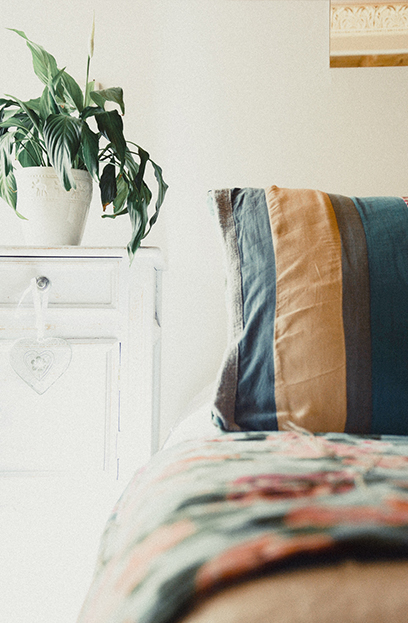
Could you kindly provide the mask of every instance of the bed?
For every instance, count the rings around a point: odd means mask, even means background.
[[[161,451],[133,477],[111,514],[102,538],[94,577],[77,623],[402,623],[408,616],[408,209],[405,197],[347,197],[306,189],[270,188],[223,189],[209,193],[210,204],[224,250],[229,318],[228,346],[210,400],[178,425]]]

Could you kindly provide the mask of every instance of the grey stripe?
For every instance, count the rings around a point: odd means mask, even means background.
[[[372,417],[372,395],[370,307],[370,295],[369,272],[366,239],[362,222],[358,212],[351,198],[338,195],[329,195],[336,217],[341,239],[342,256],[343,300],[343,321],[345,337],[346,357],[347,405],[347,417],[345,432],[350,433],[370,433]]]
[[[243,314],[242,291],[240,257],[239,252],[234,221],[232,212],[231,193],[229,189],[212,191],[210,196],[214,204],[214,211],[224,243],[224,260],[227,277],[227,306],[229,318],[229,324],[228,347],[217,379],[213,407],[213,417],[220,426],[226,430],[233,430],[238,431],[242,429],[235,423],[235,405],[237,388],[239,359],[238,342],[243,330]]]

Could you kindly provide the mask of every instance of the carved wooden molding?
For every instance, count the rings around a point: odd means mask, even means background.
[[[331,31],[335,36],[348,35],[361,35],[366,34],[371,35],[388,33],[392,34],[408,32],[408,3],[394,3],[358,4],[354,3],[337,5],[332,2],[331,9]]]

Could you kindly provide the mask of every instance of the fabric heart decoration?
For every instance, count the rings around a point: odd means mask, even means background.
[[[33,388],[38,394],[42,394],[54,384],[56,380],[62,376],[67,369],[70,363],[72,354],[71,347],[67,341],[61,338],[33,339],[27,338],[23,338],[14,342],[10,351],[10,363],[14,370],[26,384]]]

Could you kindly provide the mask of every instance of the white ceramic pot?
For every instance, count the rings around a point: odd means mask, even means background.
[[[15,172],[17,187],[17,211],[28,220],[21,220],[22,233],[25,244],[31,246],[58,246],[79,245],[82,239],[92,197],[92,179],[88,171],[73,169],[73,174],[77,187],[67,192],[62,186],[53,167],[29,167],[20,169]]]

